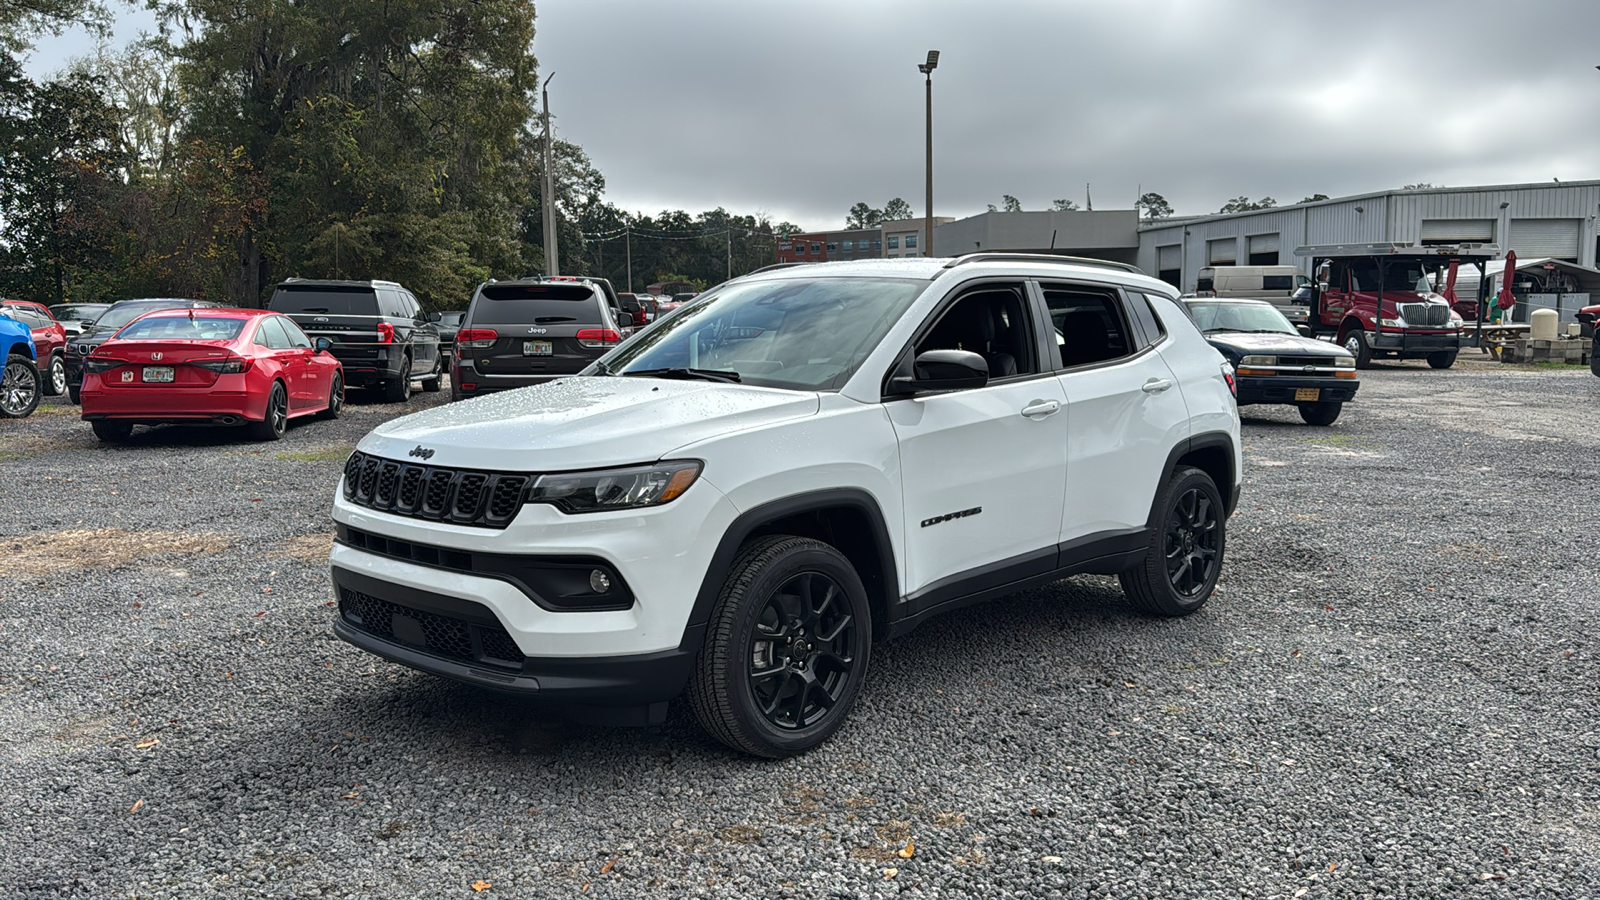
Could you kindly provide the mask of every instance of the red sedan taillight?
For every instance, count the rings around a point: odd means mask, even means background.
[[[231,356],[218,358],[191,360],[189,364],[220,374],[237,374],[249,371],[253,366],[255,360],[250,357]]]
[[[621,340],[620,335],[617,331],[610,329],[582,329],[577,332],[576,339],[581,346],[592,349],[602,348],[616,345]]]
[[[498,339],[498,333],[493,329],[463,329],[458,332],[455,343],[459,346],[477,349],[486,349],[492,347]]]
[[[90,356],[83,361],[83,369],[87,372],[98,374],[125,364],[124,360],[107,357]]]
[[[391,324],[384,322],[377,323],[378,344],[390,344],[394,342],[395,334],[395,329]]]

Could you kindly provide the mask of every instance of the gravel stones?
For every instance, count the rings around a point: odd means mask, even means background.
[[[165,533],[163,540],[124,540],[86,566],[0,566],[0,809],[0,895],[52,897],[641,897],[1306,897],[1594,896],[1600,893],[1600,682],[1595,553],[1600,382],[1585,372],[1378,364],[1335,427],[1306,427],[1289,407],[1246,408],[1247,481],[1218,595],[1202,613],[1172,622],[1135,616],[1110,578],[1081,577],[945,616],[878,650],[855,716],[831,743],[802,758],[769,763],[735,756],[700,734],[680,702],[659,729],[606,729],[550,719],[534,705],[395,667],[333,639],[325,559],[331,498],[344,456],[364,432],[402,408],[354,399],[341,421],[296,424],[282,442],[262,447],[226,430],[141,430],[126,447],[103,448],[59,398],[0,432],[1,546],[32,559],[66,532]],[[419,394],[405,410],[440,402]]]

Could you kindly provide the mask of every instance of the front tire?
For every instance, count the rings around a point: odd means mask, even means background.
[[[68,394],[70,402],[75,405],[81,405],[81,385],[74,385],[68,384]]]
[[[1219,490],[1208,474],[1197,468],[1179,466],[1158,496],[1154,528],[1145,561],[1119,575],[1119,580],[1132,605],[1146,613],[1168,617],[1184,616],[1199,610],[1209,598],[1218,580],[1225,550],[1226,511]]]
[[[824,742],[838,730],[855,702],[866,675],[871,646],[871,617],[863,584],[848,560],[836,548],[814,540],[791,536],[762,537],[743,548],[731,568],[712,616],[689,686],[688,698],[701,727],[727,746],[758,757],[780,758],[799,754]]]
[[[67,392],[67,374],[64,360],[59,354],[51,355],[47,370],[44,374],[43,393],[47,396],[57,396]]]
[[[1369,369],[1374,355],[1362,329],[1356,328],[1347,333],[1341,345],[1354,356],[1357,369]]]
[[[1342,401],[1322,401],[1321,402],[1301,404],[1297,407],[1302,418],[1308,425],[1325,426],[1333,424],[1338,418],[1342,410]]]
[[[1427,361],[1430,367],[1434,369],[1448,369],[1454,365],[1459,351],[1441,351],[1427,354]]]
[[[345,400],[345,388],[342,375],[336,374],[331,385],[328,405],[326,409],[319,413],[319,418],[330,420],[338,419],[341,414]]]
[[[263,420],[246,425],[253,439],[269,442],[281,439],[287,429],[288,419],[288,403],[287,392],[282,382],[275,382],[267,403]]]
[[[22,418],[31,414],[38,406],[43,387],[43,380],[35,363],[24,355],[12,354],[6,360],[4,368],[0,375],[0,418]]]

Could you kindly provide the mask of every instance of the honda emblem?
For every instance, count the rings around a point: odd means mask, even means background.
[[[163,359],[163,352],[151,352],[151,358],[154,362]]]

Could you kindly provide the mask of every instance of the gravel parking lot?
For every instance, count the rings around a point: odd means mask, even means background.
[[[326,567],[330,498],[354,441],[398,408],[355,401],[340,422],[295,425],[283,442],[261,446],[220,430],[141,431],[126,448],[100,447],[72,407],[50,400],[29,420],[0,422],[0,651],[0,894],[9,897],[623,897],[701,895],[721,897],[1579,897],[1600,895],[1600,575],[1599,381],[1585,370],[1510,370],[1470,363],[1440,373],[1415,363],[1378,365],[1334,428],[1305,427],[1290,408],[1246,409],[1247,481],[1219,593],[1200,615],[1172,622],[1132,614],[1111,579],[1077,578],[950,615],[878,650],[861,702],[840,736],[808,757],[776,763],[739,758],[702,735],[680,703],[660,729],[611,729],[549,720],[529,705],[389,665],[335,640]],[[408,409],[443,401],[420,394]]]

